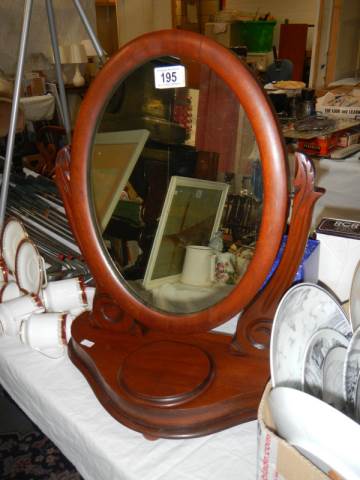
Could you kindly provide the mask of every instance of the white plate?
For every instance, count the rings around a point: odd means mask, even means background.
[[[305,350],[312,335],[321,328],[331,328],[337,331],[349,339],[352,334],[351,326],[340,306],[328,292],[317,285],[309,283],[302,283],[296,285],[287,291],[278,306],[275,315],[272,330],[270,348],[270,362],[272,386],[285,386],[302,389],[302,373]]]
[[[345,409],[346,402],[344,386],[345,359],[347,350],[346,347],[335,347],[329,351],[324,361],[323,374],[323,379],[322,398],[326,403],[343,412]]]
[[[356,394],[357,384],[360,372],[360,327],[354,333],[349,345],[346,356],[345,360],[344,373],[344,387],[346,400],[350,415],[354,414],[356,402]]]
[[[29,293],[39,294],[41,288],[46,281],[45,264],[43,259],[40,255],[34,243],[29,239],[21,241],[16,254],[16,270],[15,268],[16,279],[19,287]]]
[[[279,387],[273,389],[269,395],[269,406],[278,434],[296,448],[300,449],[313,462],[326,473],[331,469],[348,480],[358,480],[360,476],[360,463],[358,459],[358,454],[360,442],[360,426],[355,422],[345,415],[317,398],[292,388]],[[321,460],[318,464],[315,459]]]
[[[305,349],[303,368],[302,386],[304,391],[321,399],[322,398],[323,382],[323,370],[325,358],[331,349],[337,346],[348,347],[349,342],[345,336],[333,329],[328,328],[324,328],[315,332],[310,339]]]
[[[350,321],[352,325],[354,332],[360,325],[360,261],[359,261],[354,271],[351,286],[349,302],[349,313]]]
[[[360,377],[359,375],[357,382],[356,392],[355,403],[355,410],[354,417],[357,422],[360,422]]]
[[[15,218],[9,218],[4,227],[1,240],[1,246],[2,256],[11,274],[15,272],[15,264],[16,252],[19,245],[22,240],[28,237],[28,235],[23,225],[20,221]]]

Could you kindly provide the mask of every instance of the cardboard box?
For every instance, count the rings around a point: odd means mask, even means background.
[[[348,92],[337,89],[335,89],[326,92],[323,96],[317,98],[316,107],[316,112],[328,116],[333,116],[339,118],[356,119],[360,119],[360,106],[359,97],[352,95],[354,89]]]
[[[298,141],[297,148],[305,153],[310,155],[323,156],[328,156],[332,149],[336,148],[337,142],[337,133],[332,134],[319,136],[315,138],[311,139],[305,139],[299,138]]]
[[[240,22],[207,22],[205,25],[205,35],[213,39],[224,46],[229,48],[241,45],[241,36],[240,32],[241,24]]]
[[[258,413],[258,438],[257,461],[257,480],[325,480],[331,478],[323,473],[289,444],[274,433],[275,427],[268,404],[268,398],[271,388],[270,382],[266,388],[259,406]]]
[[[354,128],[342,133],[338,136],[337,141],[337,146],[344,147],[359,143],[360,137],[360,129],[358,128]]]
[[[262,71],[262,72],[266,71],[266,69],[274,60],[273,52],[260,53],[254,52],[249,52],[247,53],[246,62],[248,64],[253,64],[258,71]]]
[[[332,291],[342,303],[349,299],[352,281],[355,269],[360,258],[360,223],[355,221],[338,219],[323,218],[316,229],[317,234],[317,238],[320,242],[319,275],[319,280],[332,290]]]
[[[317,104],[316,108],[316,112],[328,116],[336,116],[337,118],[360,119],[360,107],[353,106],[347,107],[330,106],[324,105],[319,105]]]

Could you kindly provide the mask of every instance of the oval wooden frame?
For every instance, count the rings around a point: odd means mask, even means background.
[[[107,293],[125,312],[144,325],[152,329],[179,334],[207,331],[227,321],[245,307],[257,294],[273,264],[281,241],[287,214],[287,173],[283,140],[273,110],[265,93],[250,71],[233,53],[209,38],[192,32],[177,30],[164,30],[143,35],[124,46],[102,69],[92,83],[82,103],[78,114],[72,144],[70,184],[71,190],[73,220],[83,253],[97,284],[98,290]],[[248,116],[257,140],[261,157],[264,188],[264,202],[261,226],[254,256],[243,278],[226,298],[205,310],[193,313],[178,315],[151,308],[131,293],[113,267],[110,258],[98,238],[98,229],[92,219],[92,205],[89,183],[89,162],[94,134],[104,107],[121,80],[142,64],[160,56],[171,56],[182,57],[205,64],[224,80],[236,95]]]

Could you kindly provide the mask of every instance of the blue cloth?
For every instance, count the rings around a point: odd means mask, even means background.
[[[302,260],[297,271],[293,280],[293,283],[296,283],[304,281],[304,264],[309,258],[318,247],[319,249],[319,240],[309,239],[308,238],[307,242]],[[270,272],[266,278],[262,288],[267,284],[279,265],[281,259],[286,245],[287,239],[287,235],[284,235],[277,256],[273,265]]]

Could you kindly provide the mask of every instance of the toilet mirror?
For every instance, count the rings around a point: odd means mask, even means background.
[[[136,68],[117,88],[111,97],[98,123],[90,164],[90,177],[94,214],[103,246],[111,257],[114,268],[123,279],[128,288],[153,307],[176,313],[188,313],[207,308],[227,296],[241,280],[252,258],[260,228],[263,199],[261,165],[256,140],[248,119],[237,98],[223,80],[205,65],[182,58],[159,57]],[[184,74],[184,87],[155,86],[155,77],[158,71],[163,75],[175,75]]]
[[[146,35],[127,45],[101,71],[90,88],[79,113],[72,149],[71,186],[73,200],[78,207],[74,213],[78,236],[87,261],[101,290],[106,292],[127,312],[141,322],[159,329],[189,332],[206,330],[221,323],[237,313],[255,296],[263,284],[275,258],[284,226],[287,206],[284,152],[281,137],[270,105],[258,82],[235,54],[206,38],[189,32],[164,31]]]

